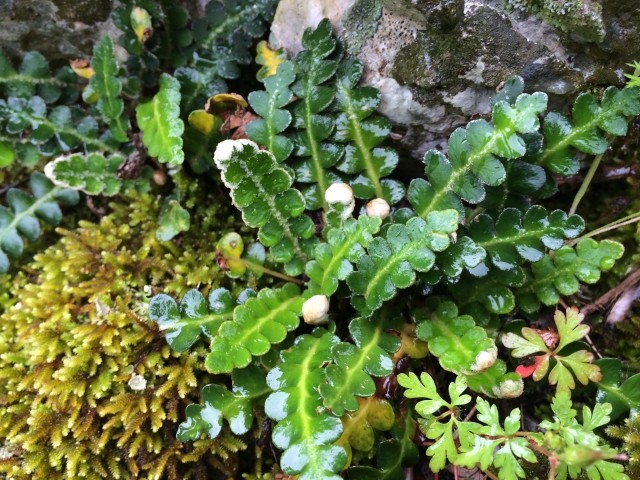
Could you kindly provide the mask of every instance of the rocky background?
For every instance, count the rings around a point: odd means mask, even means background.
[[[552,108],[562,108],[578,91],[611,84],[622,84],[625,64],[640,59],[640,4],[635,0],[281,0],[274,22],[272,39],[294,55],[299,49],[303,28],[314,26],[325,16],[329,17],[350,51],[363,61],[366,71],[364,82],[380,89],[384,98],[380,110],[394,122],[404,148],[418,159],[430,147],[442,145],[452,130],[475,116],[489,113],[489,99],[502,80],[515,73],[524,77],[528,90],[540,90],[551,94]],[[39,50],[51,61],[88,56],[97,35],[114,31],[108,15],[117,2],[110,0],[0,0],[0,46],[13,57],[30,50]],[[204,2],[185,0],[185,4],[196,13]]]

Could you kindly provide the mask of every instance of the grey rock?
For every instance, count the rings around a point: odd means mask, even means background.
[[[325,16],[329,18],[349,51],[357,56],[365,66],[363,83],[377,87],[382,93],[380,112],[388,117],[404,134],[402,145],[419,159],[428,148],[444,144],[451,131],[476,116],[490,113],[489,99],[503,80],[515,73],[525,78],[527,91],[540,90],[551,94],[551,107],[563,109],[577,92],[589,87],[623,83],[625,63],[640,59],[640,9],[635,1],[616,0],[571,0],[562,2],[551,0],[396,0],[281,0],[272,27],[273,38],[292,55],[299,52],[303,28],[316,25]]]
[[[21,57],[24,52],[38,49],[49,61],[66,60],[76,57],[85,57],[90,54],[97,37],[106,30],[108,30],[109,18],[113,5],[112,0],[0,0],[0,47],[13,57]]]

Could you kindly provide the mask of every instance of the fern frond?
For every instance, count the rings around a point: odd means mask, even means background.
[[[22,236],[32,242],[36,241],[40,235],[40,220],[55,226],[61,221],[62,214],[59,204],[66,205],[75,205],[79,199],[78,193],[74,190],[57,187],[42,174],[35,172],[30,177],[30,186],[31,194],[16,188],[10,189],[7,194],[7,202],[10,208],[0,206],[0,273],[6,273],[9,269],[9,257],[18,258],[22,255],[24,247]]]

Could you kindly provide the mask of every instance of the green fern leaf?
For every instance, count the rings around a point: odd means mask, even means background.
[[[341,476],[337,474],[346,465],[347,455],[343,448],[333,444],[342,435],[343,427],[339,418],[329,415],[323,408],[323,400],[317,390],[319,385],[325,380],[324,363],[332,361],[331,348],[340,341],[337,337],[323,329],[316,329],[311,335],[307,334],[297,337],[292,349],[280,352],[280,361],[267,375],[267,384],[274,392],[265,400],[265,413],[278,423],[273,429],[272,438],[274,445],[283,451],[280,461],[280,465],[285,474],[298,475],[300,480],[340,480]]]
[[[353,270],[353,265],[365,252],[365,247],[373,240],[373,236],[378,232],[381,224],[380,218],[362,215],[356,220],[352,218],[345,220],[340,228],[329,228],[325,234],[326,242],[318,244],[315,249],[314,259],[307,263],[305,272],[309,278],[308,289],[313,295],[320,294],[330,296],[335,293],[341,280],[345,280]]]
[[[5,131],[12,136],[18,136],[29,130],[28,141],[37,147],[39,153],[43,156],[51,156],[77,148],[84,145],[88,150],[99,150],[113,153],[117,151],[117,141],[98,139],[99,127],[94,117],[86,116],[76,108],[63,105],[56,106],[49,111],[45,102],[41,97],[35,96],[28,99],[11,97],[6,100],[0,100],[0,117],[6,120]]]
[[[514,436],[520,429],[521,414],[519,409],[513,409],[504,422],[504,427],[501,426],[497,407],[478,397],[475,402],[478,411],[477,420],[485,424],[478,429],[471,447],[459,455],[455,461],[456,465],[472,468],[478,465],[485,471],[492,465],[498,469],[498,479],[503,480],[512,480],[518,478],[526,478],[526,472],[518,460],[521,459],[531,463],[536,463],[537,459],[534,453],[529,447],[529,443],[526,438]]]
[[[414,315],[417,322],[416,333],[419,339],[427,342],[431,354],[438,358],[440,365],[446,370],[465,377],[470,388],[489,396],[501,398],[513,398],[519,396],[523,390],[522,379],[515,373],[506,373],[506,366],[502,360],[497,359],[498,351],[493,339],[489,338],[485,329],[477,326],[472,317],[467,315],[458,316],[458,310],[454,302],[444,302],[437,305],[433,305],[427,310],[417,310]]]
[[[184,131],[184,124],[180,117],[180,84],[176,79],[166,74],[162,74],[160,78],[160,89],[152,100],[139,104],[136,108],[136,116],[139,127],[142,133],[142,140],[148,150],[148,154],[157,158],[161,162],[175,167],[181,165],[184,160],[183,144],[182,135]]]
[[[114,54],[113,42],[109,36],[103,36],[99,42],[95,45],[91,65],[95,73],[90,80],[89,85],[99,97],[97,104],[98,110],[106,117],[110,120],[110,130],[115,139],[120,142],[124,142],[128,141],[127,129],[129,128],[128,121],[123,114],[124,108],[124,103],[120,97],[122,86],[120,81],[117,76],[118,72],[118,66]]]
[[[78,96],[78,79],[74,72],[68,67],[61,68],[52,76],[49,66],[45,58],[38,52],[26,52],[17,71],[0,48],[0,92],[5,98],[16,97],[27,99],[37,95],[49,104],[57,102],[70,103],[75,101]]]
[[[286,170],[279,166],[271,153],[259,150],[256,144],[247,140],[227,140],[219,144],[214,155],[216,165],[221,172],[223,181],[230,190],[233,202],[242,212],[243,219],[247,225],[259,229],[258,238],[265,246],[270,247],[271,254],[276,262],[285,263],[289,274],[294,275],[300,274],[307,256],[305,239],[309,239],[316,231],[310,218],[302,214],[305,209],[305,200],[297,189],[290,188],[293,180]]]
[[[79,199],[78,193],[74,190],[57,187],[41,173],[33,172],[30,178],[30,188],[32,195],[20,189],[12,188],[7,192],[7,201],[9,208],[0,205],[0,273],[6,273],[9,269],[9,257],[18,258],[22,255],[24,247],[22,236],[32,242],[36,241],[40,235],[40,220],[50,225],[58,225],[62,218],[62,214],[59,204],[66,205],[75,205]]]
[[[264,374],[258,367],[251,365],[244,369],[235,371],[231,374],[233,386],[231,393],[224,385],[214,384],[206,385],[202,390],[202,405],[196,404],[189,404],[186,409],[186,420],[178,426],[177,439],[182,442],[198,440],[203,433],[212,439],[216,438],[222,430],[223,419],[229,423],[230,430],[236,435],[242,435],[248,432],[253,422],[253,404],[260,398],[272,391],[267,387]]]
[[[604,153],[610,144],[606,136],[624,136],[627,132],[628,119],[640,114],[640,87],[618,89],[614,87],[609,87],[604,94],[600,105],[592,94],[586,93],[581,94],[575,101],[572,112],[573,122],[569,121],[566,117],[558,113],[550,113],[545,118],[543,128],[546,146],[542,153],[534,158],[536,162],[554,173],[565,175],[576,174],[579,168],[579,163],[575,154],[575,150],[592,155],[598,155]]]
[[[404,197],[404,185],[396,180],[381,180],[392,173],[398,163],[398,155],[392,148],[379,146],[388,136],[391,130],[389,122],[384,118],[373,114],[380,102],[380,94],[377,89],[370,87],[356,87],[363,73],[363,66],[358,60],[348,59],[341,64],[336,75],[336,96],[335,107],[339,112],[335,120],[336,130],[334,136],[336,140],[345,144],[344,157],[335,168],[350,175],[359,174],[350,183],[356,197],[367,199],[375,197],[384,199],[390,204],[395,204]]]
[[[353,293],[352,303],[363,315],[367,315],[381,307],[383,302],[394,297],[398,289],[407,288],[415,282],[417,272],[428,272],[435,263],[435,252],[440,252],[446,249],[450,242],[449,235],[457,230],[458,214],[454,209],[438,212],[433,212],[424,220],[418,217],[410,219],[405,225],[395,224],[390,226],[386,232],[386,238],[376,237],[367,248],[367,254],[360,257],[357,262],[357,271],[351,273],[347,278],[347,282]]]
[[[251,362],[252,357],[266,354],[270,349],[272,344],[281,343],[288,333],[298,327],[303,302],[305,299],[296,285],[286,283],[285,286],[275,290],[267,288],[261,290],[256,297],[250,298],[242,305],[236,307],[233,313],[233,320],[227,321],[221,325],[217,335],[212,339],[211,350],[207,357],[205,364],[208,370],[214,373],[228,373],[237,368],[243,368]]]
[[[512,105],[503,100],[493,104],[493,123],[489,123],[484,120],[476,120],[469,123],[466,128],[458,128],[449,139],[448,158],[438,151],[432,150],[425,155],[426,174],[430,181],[418,179],[412,181],[408,191],[408,198],[418,215],[424,217],[433,211],[452,208],[462,212],[461,199],[467,202],[476,204],[485,199],[485,185],[493,186],[502,184],[506,177],[506,171],[498,157],[514,159],[524,156],[526,152],[526,144],[520,135],[537,131],[539,127],[538,114],[546,109],[547,98],[545,94],[538,92],[531,95],[527,94],[520,94]]]
[[[326,210],[328,206],[324,198],[324,193],[330,185],[342,180],[328,168],[335,166],[342,157],[344,150],[342,145],[328,141],[334,128],[334,120],[330,115],[322,114],[332,104],[335,94],[333,88],[325,84],[335,75],[338,65],[337,61],[329,58],[336,48],[336,41],[333,36],[330,22],[326,18],[320,22],[315,30],[309,29],[305,30],[302,40],[303,51],[298,54],[295,61],[297,72],[297,80],[291,89],[299,99],[291,108],[293,116],[293,126],[296,130],[293,136],[295,158],[291,163],[297,182],[311,185],[303,190],[308,209],[313,210],[321,208]]]
[[[213,338],[218,332],[220,325],[232,319],[234,304],[230,292],[222,287],[211,291],[207,302],[202,294],[197,290],[191,289],[184,295],[179,305],[174,299],[165,294],[158,294],[151,299],[149,306],[149,317],[158,324],[160,330],[164,332],[168,344],[176,351],[183,352],[189,349],[197,340],[202,333],[209,338]]]
[[[580,283],[593,284],[599,280],[602,271],[610,270],[618,259],[622,257],[624,249],[620,243],[609,240],[604,240],[599,243],[589,237],[579,241],[575,247],[565,246],[556,251],[554,256],[548,254],[541,260],[532,264],[531,269],[532,277],[525,286],[519,289],[516,294],[520,308],[527,312],[533,312],[538,310],[541,303],[548,306],[556,305],[559,301],[561,295],[573,295],[578,291]]]
[[[400,345],[397,337],[384,333],[382,323],[358,317],[350,322],[349,329],[355,345],[343,342],[333,346],[331,350],[334,363],[326,367],[325,372],[328,383],[320,384],[319,391],[323,398],[325,407],[329,408],[335,416],[341,416],[347,411],[357,411],[359,403],[356,397],[369,397],[375,393],[376,388],[371,376],[382,377],[393,374],[393,362],[389,355],[397,351]]]
[[[501,270],[510,270],[516,268],[524,262],[533,262],[540,261],[546,253],[546,249],[557,250],[562,247],[565,239],[575,238],[584,228],[584,222],[581,217],[574,215],[569,216],[560,210],[553,211],[550,215],[542,206],[532,206],[523,215],[518,209],[510,208],[503,210],[495,222],[489,215],[478,215],[469,226],[469,234],[477,246],[486,250],[492,265]]]
[[[293,63],[285,61],[278,66],[275,74],[264,78],[265,91],[255,91],[250,93],[248,97],[249,103],[256,113],[262,117],[246,126],[246,133],[250,139],[263,146],[275,156],[277,162],[281,163],[288,158],[293,149],[293,143],[289,138],[281,134],[290,125],[292,118],[290,112],[283,108],[291,102],[293,94],[289,87],[295,79]]]
[[[105,195],[110,196],[115,195],[122,191],[132,188],[139,192],[144,192],[148,190],[152,171],[150,167],[146,167],[142,170],[140,178],[135,180],[121,179],[118,175],[118,171],[125,161],[125,157],[119,154],[115,154],[106,158],[100,153],[93,152],[86,155],[74,154],[57,158],[46,165],[44,171],[47,177],[57,185],[83,191],[90,195]]]

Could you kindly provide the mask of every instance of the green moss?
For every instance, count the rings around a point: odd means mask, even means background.
[[[610,427],[606,429],[608,435],[623,442],[623,449],[631,456],[626,471],[634,478],[640,478],[640,415],[636,413],[629,418],[625,420],[624,425]]]
[[[225,433],[215,440],[203,439],[188,445],[175,440],[175,428],[182,418],[185,405],[197,400],[198,387],[210,379],[203,368],[206,346],[196,347],[189,356],[173,353],[154,324],[146,319],[146,305],[152,292],[159,289],[177,296],[198,284],[203,292],[227,282],[216,266],[214,246],[220,235],[234,224],[212,195],[206,195],[192,186],[185,193],[185,204],[193,207],[194,229],[170,242],[158,242],[154,236],[159,203],[150,194],[127,198],[128,205],[118,204],[99,224],[83,221],[76,230],[57,229],[62,239],[41,253],[14,278],[0,277],[3,293],[0,297],[0,328],[0,442],[4,447],[0,470],[13,479],[100,478],[191,479],[196,471],[215,479],[233,475],[237,459],[236,452],[245,447],[243,441]]]

